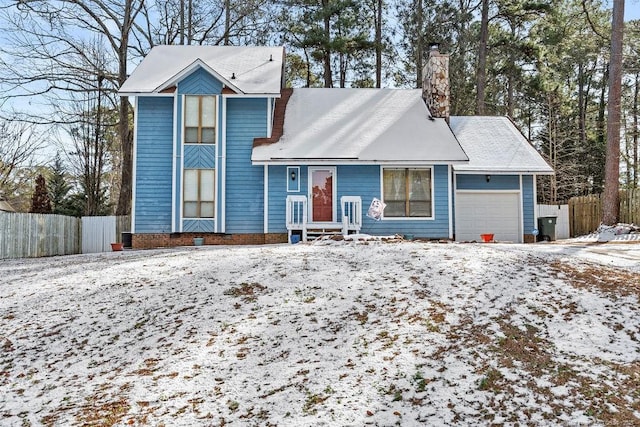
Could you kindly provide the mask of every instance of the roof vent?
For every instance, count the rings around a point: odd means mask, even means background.
[[[273,60],[273,58],[271,54],[269,60],[271,63]]]
[[[234,80],[232,79],[236,79],[235,73],[232,73],[231,79]]]

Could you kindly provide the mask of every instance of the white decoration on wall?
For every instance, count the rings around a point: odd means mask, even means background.
[[[381,219],[384,209],[387,205],[380,200],[376,198],[373,198],[373,199],[367,213],[367,216],[377,221]]]

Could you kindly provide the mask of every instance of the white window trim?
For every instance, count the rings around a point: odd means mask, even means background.
[[[183,146],[189,145],[194,146],[213,145],[217,146],[219,141],[218,140],[218,134],[220,122],[219,118],[220,116],[219,107],[219,96],[211,94],[212,95],[196,94],[182,94],[182,101],[181,134],[181,141]],[[216,125],[214,129],[214,143],[206,143],[202,142],[196,143],[185,143],[185,126],[186,104],[186,97],[214,97],[215,113],[215,121]]]
[[[184,217],[184,191],[181,195],[182,202],[180,207],[180,211],[183,222],[185,220],[198,220],[215,221],[217,217],[217,210],[216,191],[215,191],[217,184],[217,169],[213,169],[205,168],[207,169],[197,168],[183,168],[182,173],[182,177],[181,182],[184,183],[185,179],[185,170],[195,170],[199,171],[204,170],[212,170],[214,178],[214,201],[213,199],[214,207],[214,217]],[[203,200],[198,200],[197,203],[203,203]],[[183,187],[184,190],[184,184]]]
[[[332,193],[333,197],[332,204],[332,221],[330,222],[335,222],[337,218],[337,168],[334,166],[329,166],[325,167],[321,166],[311,166],[307,168],[308,186],[307,192],[308,202],[308,214],[309,222],[312,222],[313,214],[313,204],[312,181],[313,171],[329,170],[332,174]]]
[[[220,98],[225,98],[218,95],[212,94],[183,94],[181,97],[180,127],[179,131],[181,136],[180,141],[180,161],[181,167],[180,172],[181,176],[180,183],[179,218],[179,232],[183,232],[184,220],[195,221],[214,221],[214,231],[218,229],[219,224],[218,217],[219,191],[220,179],[218,179],[218,170],[219,162],[218,158],[219,148],[219,139],[218,134],[220,126],[223,126],[222,131],[227,132],[223,124],[220,119],[221,115],[227,114],[223,104],[223,111],[220,111]],[[213,168],[206,168],[214,171],[214,218],[198,218],[184,217],[184,174],[185,170],[184,159],[184,147],[188,145],[191,146],[202,146],[215,145],[214,164]],[[215,140],[213,144],[209,143],[185,143],[185,126],[186,98],[189,96],[207,96],[214,97],[215,101],[215,121],[216,125],[214,134]],[[178,174],[174,172],[174,180]],[[223,154],[226,147],[222,147]],[[222,165],[226,164],[223,160]],[[188,168],[191,169],[200,169],[198,168]]]
[[[389,221],[431,221],[435,220],[435,211],[436,207],[435,200],[435,166],[396,165],[385,165],[380,167],[380,195],[384,204],[384,169],[429,169],[431,176],[431,217],[385,217],[384,212],[380,220]]]

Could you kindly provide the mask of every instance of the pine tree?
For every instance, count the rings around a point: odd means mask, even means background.
[[[30,213],[35,213],[48,214],[52,212],[50,199],[47,191],[45,178],[40,173],[36,179],[36,186],[35,191],[32,198],[32,203]]]
[[[59,214],[68,215],[68,194],[71,189],[71,185],[68,183],[65,175],[66,171],[63,163],[59,155],[57,155],[51,168],[51,176],[48,183],[48,192],[52,207],[52,213]]]
[[[619,192],[620,146],[620,133],[622,69],[622,60],[624,25],[624,0],[614,0],[613,7],[611,49],[611,56],[609,68],[609,86],[607,118],[607,140],[603,208],[603,216],[602,223],[606,225],[615,225],[619,218],[619,205],[620,201]]]

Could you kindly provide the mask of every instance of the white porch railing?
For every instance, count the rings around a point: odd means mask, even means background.
[[[302,230],[302,240],[306,242],[307,238],[306,232],[307,230],[307,200],[306,196],[296,195],[288,195],[286,202],[286,225],[288,232],[288,238],[290,243],[291,241],[292,230]]]
[[[362,202],[360,196],[342,196],[341,199],[342,218],[343,226],[343,234],[348,234],[348,231],[352,231],[359,232],[362,224]]]
[[[350,232],[359,232],[362,225],[362,204],[361,197],[357,196],[343,196],[340,200],[342,221],[333,223],[331,222],[314,223],[308,221],[308,210],[307,197],[300,195],[288,195],[286,201],[286,225],[290,243],[293,230],[301,232],[301,240],[306,242],[310,229],[317,234],[340,232],[345,236]]]

